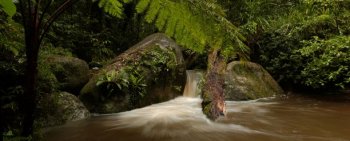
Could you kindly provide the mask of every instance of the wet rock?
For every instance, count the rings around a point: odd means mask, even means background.
[[[65,92],[59,92],[61,93],[46,94],[41,97],[39,102],[38,105],[38,116],[36,122],[35,122],[37,127],[46,127],[60,125],[70,121],[74,121],[86,119],[90,117],[90,113],[84,105],[75,95]]]
[[[99,73],[95,74],[83,88],[79,97],[90,111],[98,113],[111,113],[124,111],[171,99],[181,94],[183,84],[185,80],[184,75],[185,75],[184,62],[180,47],[171,39],[164,34],[157,33],[149,36],[120,55],[115,58],[112,63],[100,69]]]
[[[50,66],[50,70],[52,71],[59,83],[59,89],[63,91],[68,91],[74,93],[79,93],[80,89],[88,82],[89,78],[89,68],[88,64],[84,61],[78,58],[63,56],[51,56],[46,59],[46,60],[49,66]]]
[[[224,91],[226,100],[247,100],[273,96],[283,94],[283,90],[267,71],[263,67],[258,64],[250,62],[240,61],[235,61],[228,64],[227,67],[225,77],[225,89]]]

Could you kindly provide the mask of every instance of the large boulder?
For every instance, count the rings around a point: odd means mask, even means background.
[[[63,91],[68,91],[74,93],[79,93],[80,89],[88,82],[89,78],[89,68],[88,64],[84,61],[78,58],[63,56],[51,56],[47,57],[46,61],[50,67],[50,69],[56,78],[59,84],[59,89]]]
[[[102,68],[99,73],[95,74],[83,88],[80,94],[80,98],[90,111],[100,113],[108,113],[119,112],[171,99],[181,94],[185,71],[184,66],[184,60],[181,52],[181,48],[171,39],[164,34],[157,33],[149,36],[120,55],[115,58],[112,63]]]
[[[283,94],[283,90],[267,71],[261,66],[255,63],[243,61],[235,61],[228,64],[227,67],[225,77],[225,87],[224,91],[226,100],[247,100],[274,96],[278,95]]]
[[[74,121],[86,119],[90,117],[90,113],[84,105],[75,95],[65,92],[61,92],[59,93],[47,94],[43,94],[40,99],[38,105],[38,116],[36,122],[36,126],[41,127],[46,127],[60,125],[70,121]]]

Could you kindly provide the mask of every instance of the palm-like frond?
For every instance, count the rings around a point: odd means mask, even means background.
[[[123,3],[128,3],[132,1],[130,0],[100,0],[99,3],[99,7],[102,7],[104,11],[112,15],[113,16],[120,18],[122,18],[123,13],[124,11],[123,7]]]
[[[154,23],[157,28],[176,40],[177,43],[187,48],[200,53],[206,51],[207,47],[217,47],[221,48],[226,52],[236,52],[240,54],[244,54],[247,53],[247,48],[241,41],[246,39],[238,33],[237,27],[225,18],[225,12],[220,5],[216,4],[216,0],[134,0],[137,2],[136,9],[137,13],[144,13],[146,22]],[[100,6],[104,8],[105,11],[117,17],[122,17],[123,9],[122,3],[130,2],[132,0],[100,0]]]
[[[12,0],[1,0],[0,3],[0,11],[1,9],[11,18],[16,12],[16,7]]]

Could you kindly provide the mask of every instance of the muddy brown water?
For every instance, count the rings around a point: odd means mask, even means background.
[[[202,113],[200,105],[201,98],[181,97],[162,103],[130,111],[107,115],[99,115],[87,120],[72,122],[60,127],[56,127],[48,130],[44,140],[51,141],[350,141],[350,96],[339,95],[319,96],[292,95],[284,98],[270,98],[248,101],[226,101],[227,112],[226,117],[221,117],[216,121],[209,121]]]

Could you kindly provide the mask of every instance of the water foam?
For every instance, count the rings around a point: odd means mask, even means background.
[[[246,111],[253,112],[258,114],[259,113],[264,114],[262,113],[267,113],[269,112],[267,107],[270,107],[271,105],[280,104],[277,102],[267,102],[265,101],[270,101],[274,99],[274,97],[271,97],[267,98],[262,98],[254,100],[242,101],[226,101],[226,111],[229,113],[241,113]]]
[[[228,124],[213,122],[208,119],[202,112],[201,105],[201,98],[179,97],[178,98],[171,100],[167,102],[156,104],[146,107],[126,112],[119,113],[114,116],[109,117],[111,121],[116,121],[113,123],[108,122],[108,125],[104,125],[111,127],[107,130],[122,129],[128,128],[131,129],[141,129],[141,131],[144,136],[155,137],[182,137],[187,135],[190,133],[199,133],[222,132],[238,132],[255,133],[259,132],[242,126],[234,124]]]

